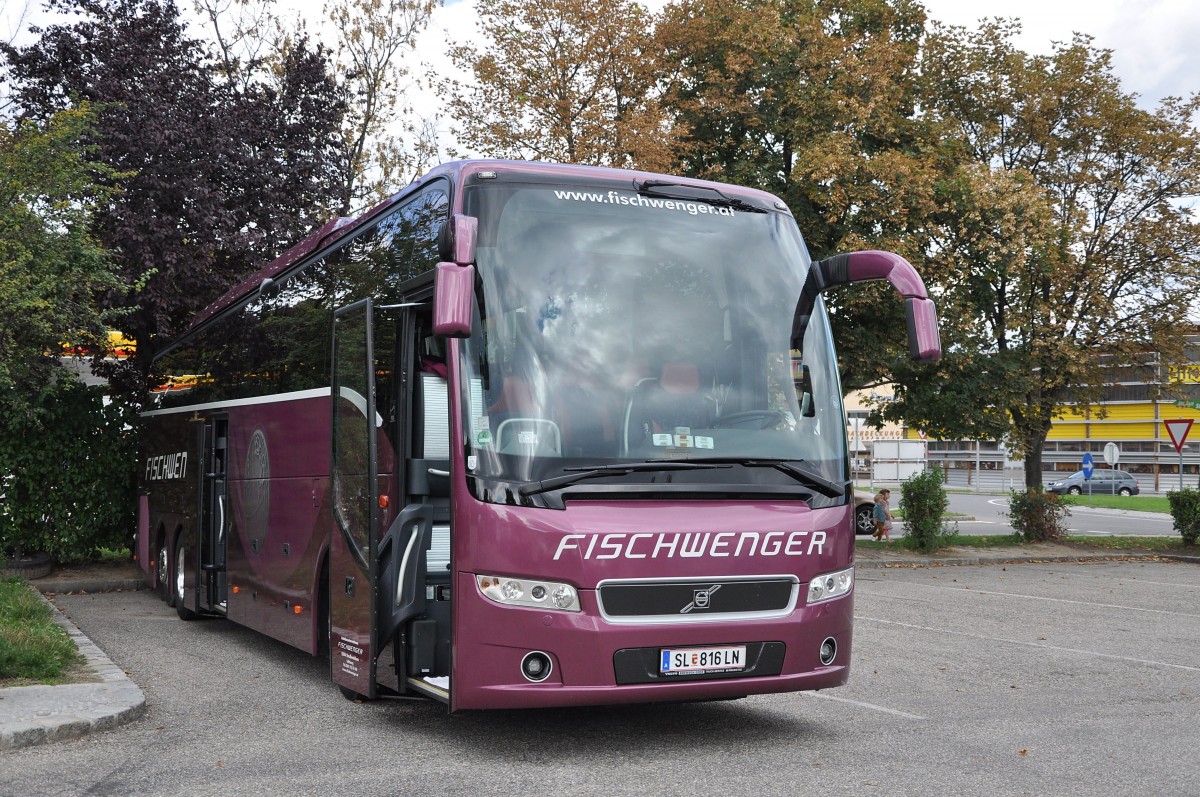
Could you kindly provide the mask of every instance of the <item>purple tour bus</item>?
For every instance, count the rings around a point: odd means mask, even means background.
[[[886,278],[905,299],[911,356],[929,362],[941,355],[934,306],[913,266],[895,254],[867,251],[811,262],[796,223],[782,201],[760,191],[697,180],[598,168],[502,161],[464,161],[442,165],[360,218],[328,223],[208,308],[154,362],[164,388],[144,414],[138,554],[148,580],[184,619],[217,615],[329,660],[332,678],[347,696],[424,695],[457,710],[715,699],[839,686],[848,679],[852,637],[854,522],[841,386],[822,292],[849,283]]]

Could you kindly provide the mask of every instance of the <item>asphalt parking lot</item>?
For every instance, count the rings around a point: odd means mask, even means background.
[[[184,623],[146,592],[64,596],[58,601],[77,625],[144,688],[149,709],[144,718],[116,730],[0,755],[0,795],[269,795],[384,794],[709,795],[1194,795],[1200,792],[1195,761],[1200,728],[1200,567],[1189,563],[1124,562],[859,569],[854,669],[850,685],[824,693],[764,696],[724,703],[448,715],[432,704],[407,702],[347,703],[328,681],[320,663],[252,633],[218,621]]]

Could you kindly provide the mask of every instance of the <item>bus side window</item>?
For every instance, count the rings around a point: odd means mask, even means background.
[[[413,462],[409,472],[409,493],[417,496],[450,497],[450,484],[448,475],[450,459],[448,385],[443,371],[432,370],[421,370],[415,383],[414,407],[416,412],[414,430],[416,437]]]

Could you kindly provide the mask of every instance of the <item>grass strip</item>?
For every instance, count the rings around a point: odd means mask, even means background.
[[[1135,511],[1156,512],[1166,514],[1170,513],[1169,499],[1165,496],[1128,496],[1096,495],[1090,496],[1082,494],[1077,496],[1069,495],[1062,496],[1062,501],[1072,507],[1093,507]]]
[[[0,687],[37,683],[54,684],[64,681],[70,668],[82,662],[83,658],[65,629],[54,622],[52,611],[26,582],[16,577],[0,578]]]

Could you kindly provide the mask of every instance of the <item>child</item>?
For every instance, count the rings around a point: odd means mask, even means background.
[[[875,506],[873,510],[873,517],[875,521],[876,530],[873,536],[875,540],[883,539],[890,544],[890,533],[892,526],[892,516],[888,504],[890,497],[890,490],[884,488],[875,497]]]

